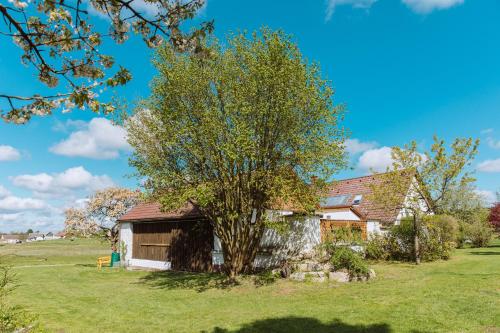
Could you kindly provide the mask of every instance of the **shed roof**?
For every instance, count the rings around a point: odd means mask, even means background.
[[[202,216],[201,212],[199,210],[193,203],[187,201],[186,205],[178,209],[166,212],[161,211],[161,204],[156,202],[152,203],[140,203],[133,208],[118,220],[120,222],[133,222],[144,221],[167,220],[187,219],[194,218],[198,218]]]

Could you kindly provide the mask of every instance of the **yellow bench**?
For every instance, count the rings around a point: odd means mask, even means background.
[[[97,260],[97,268],[100,269],[101,269],[103,265],[105,265],[109,266],[111,262],[111,256],[106,256],[104,257],[99,257]]]

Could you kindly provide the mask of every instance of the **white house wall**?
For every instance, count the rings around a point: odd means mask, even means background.
[[[288,231],[282,234],[273,229],[269,229],[265,230],[261,243],[261,247],[272,249],[272,254],[258,254],[253,265],[257,267],[268,267],[277,266],[283,259],[301,254],[313,250],[315,246],[321,242],[320,225],[320,216],[307,216],[309,217],[291,215],[286,218],[289,219],[290,227]],[[166,262],[149,260],[137,259],[132,258],[133,227],[133,223],[120,223],[120,241],[124,242],[126,246],[126,252],[123,257],[126,265],[131,266],[141,267],[166,270],[171,268],[171,262]],[[214,265],[222,265],[224,261],[220,241],[215,234],[214,239],[212,261]]]
[[[427,202],[421,198],[420,198],[417,190],[418,184],[416,178],[413,178],[412,183],[405,198],[404,204],[405,208],[410,206],[415,205],[412,201],[418,198],[416,202],[419,210],[425,213],[432,214],[432,212],[428,212]],[[399,225],[401,221],[404,217],[409,216],[412,214],[410,210],[403,208],[399,212],[394,224]]]
[[[381,231],[380,223],[377,221],[367,221],[367,233],[368,237],[372,237],[374,235],[378,235],[382,234],[382,229]]]
[[[317,214],[323,216],[321,217],[325,219],[336,220],[360,221],[360,217],[350,210],[344,210],[346,211],[342,211],[322,212],[317,212]]]
[[[132,252],[133,230],[133,225],[134,224],[126,222],[128,223],[121,223],[120,226],[120,247],[121,247],[121,243],[124,242],[126,247],[125,256],[122,252],[121,255],[126,264],[128,265],[132,258]],[[121,252],[121,248],[120,249]]]
[[[263,236],[260,244],[262,248],[268,248],[272,249],[272,254],[258,254],[254,262],[254,267],[271,267],[279,265],[283,259],[313,250],[314,247],[319,244],[321,240],[320,227],[320,218],[316,216],[309,217],[295,216],[290,218],[290,229],[282,235],[273,229],[266,229]],[[220,241],[218,237],[214,234],[214,248],[212,261],[214,265],[222,265],[224,261]]]

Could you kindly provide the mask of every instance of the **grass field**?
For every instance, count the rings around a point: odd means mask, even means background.
[[[264,286],[257,286],[249,279],[238,286],[226,287],[218,275],[142,272],[108,268],[98,272],[94,265],[96,256],[108,254],[105,245],[95,241],[75,241],[61,240],[35,243],[0,246],[0,253],[4,261],[14,266],[20,285],[12,296],[12,300],[39,315],[40,321],[52,332],[284,332],[465,332],[500,332],[500,241],[488,248],[457,250],[452,260],[423,264],[418,267],[410,264],[394,263],[390,264],[382,263],[372,265],[378,274],[376,279],[366,283],[359,282],[342,285],[330,283],[321,284],[280,281]]]

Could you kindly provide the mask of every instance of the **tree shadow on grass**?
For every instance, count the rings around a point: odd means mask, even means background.
[[[384,323],[365,325],[353,325],[345,323],[338,319],[336,319],[328,323],[323,323],[314,318],[300,317],[289,316],[291,317],[264,319],[245,324],[240,329],[234,330],[227,330],[216,326],[210,333],[283,333],[300,333],[304,332],[325,333],[388,333],[393,332],[389,325]],[[208,333],[208,331],[201,332]]]
[[[470,254],[475,255],[500,255],[500,252],[492,251],[477,251],[475,252],[469,252]]]
[[[138,283],[146,284],[154,288],[173,290],[171,289],[190,289],[195,290],[198,292],[202,292],[211,289],[228,289],[238,284],[237,282],[229,280],[225,275],[217,273],[182,272],[174,271],[155,271],[147,274],[146,276],[142,277]]]
[[[84,267],[95,268],[98,266],[95,264],[86,264],[78,263],[80,264],[75,264],[75,266],[80,267]],[[110,267],[105,267],[108,268]]]

